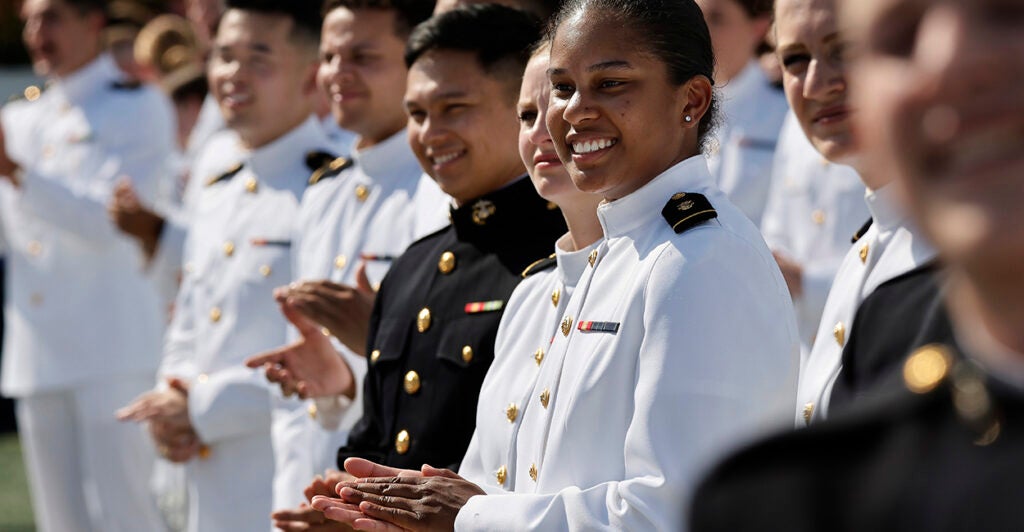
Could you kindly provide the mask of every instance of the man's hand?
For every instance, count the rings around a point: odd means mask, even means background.
[[[167,390],[155,390],[142,394],[129,405],[119,410],[116,414],[119,421],[147,422],[150,433],[161,455],[174,462],[186,462],[199,453],[202,446],[188,416],[188,386],[180,379],[170,378]]]
[[[802,275],[803,271],[801,265],[779,252],[773,251],[773,256],[777,262],[789,289],[793,299],[799,299],[802,295]]]
[[[19,165],[10,158],[7,152],[3,128],[0,126],[0,179],[5,178],[17,188],[20,184],[17,173],[20,169]]]
[[[327,336],[323,334],[317,324],[287,304],[282,304],[281,309],[286,318],[298,329],[302,338],[293,344],[252,357],[246,361],[246,365],[251,368],[264,367],[266,376],[269,381],[279,384],[285,397],[297,394],[303,399],[344,395],[354,399],[356,382],[350,367],[335,349]]]
[[[335,283],[325,280],[301,282],[275,290],[275,297],[282,306],[286,306],[298,311],[311,320],[326,328],[334,336],[355,353],[365,356],[370,317],[376,294],[371,287],[365,273],[365,262],[357,268],[357,286],[352,287]]]
[[[449,470],[424,465],[420,475],[414,476],[397,476],[381,478],[366,478],[355,481],[343,482],[338,485],[338,493],[342,499],[340,503],[318,498],[314,500],[314,507],[323,510],[326,517],[350,524],[358,530],[453,530],[456,517],[459,511],[471,497],[486,494],[480,487],[466,480]]]
[[[299,531],[317,532],[322,531],[349,531],[353,528],[340,522],[328,520],[321,511],[314,509],[308,504],[302,504],[299,508],[288,510],[278,510],[271,514],[274,526],[286,532]],[[329,469],[322,477],[318,475],[304,491],[305,498],[311,502],[315,496],[337,497],[336,492],[336,487],[339,482],[355,479],[349,473]]]
[[[159,243],[161,233],[165,222],[163,217],[143,205],[129,180],[125,178],[119,181],[115,187],[108,211],[110,217],[120,231],[136,239],[140,244],[147,259],[151,259],[156,253]]]

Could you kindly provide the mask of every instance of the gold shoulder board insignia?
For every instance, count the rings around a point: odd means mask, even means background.
[[[341,173],[345,169],[353,165],[353,161],[344,157],[338,157],[326,152],[317,151],[308,153],[306,157],[306,163],[313,171],[308,183],[310,186],[314,185],[324,179],[334,177]]]
[[[207,186],[211,186],[219,182],[224,181],[229,179],[235,175],[243,168],[243,164],[240,161],[229,168],[228,170],[209,179],[206,184]]]
[[[663,215],[669,225],[677,234],[685,231],[703,222],[717,217],[717,213],[705,196],[700,194],[679,192],[673,195],[662,210]]]
[[[856,243],[864,236],[871,226],[873,222],[873,218],[869,218],[865,224],[853,235],[851,239],[851,243]]]
[[[548,257],[537,260],[526,267],[521,274],[522,278],[525,278],[533,274],[555,266],[557,263],[556,254],[553,253]]]

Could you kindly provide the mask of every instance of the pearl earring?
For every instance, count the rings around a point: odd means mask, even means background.
[[[689,123],[693,121],[693,118],[689,115],[685,115],[684,120],[685,122]]]

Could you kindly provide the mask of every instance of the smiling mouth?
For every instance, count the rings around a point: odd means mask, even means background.
[[[440,166],[448,163],[458,158],[463,155],[466,151],[455,151],[457,152],[452,152],[434,156],[435,155],[430,156],[430,159],[435,166]]]
[[[607,149],[617,144],[617,139],[599,139],[596,140],[568,143],[572,153],[582,155],[594,153],[603,150]]]

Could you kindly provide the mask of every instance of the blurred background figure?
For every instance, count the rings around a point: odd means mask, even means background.
[[[114,59],[120,69],[131,79],[142,81],[143,77],[139,65],[136,61],[134,51],[135,41],[141,29],[151,20],[165,9],[164,2],[157,0],[115,0],[107,2],[108,23],[104,31],[105,46]]]
[[[712,136],[707,139],[708,166],[719,187],[740,210],[757,226],[761,223],[768,194],[777,139],[788,107],[783,93],[770,81],[757,61],[758,51],[771,24],[772,0],[698,0],[698,4],[702,11],[711,34],[716,62],[714,81],[720,97],[720,119]]]

